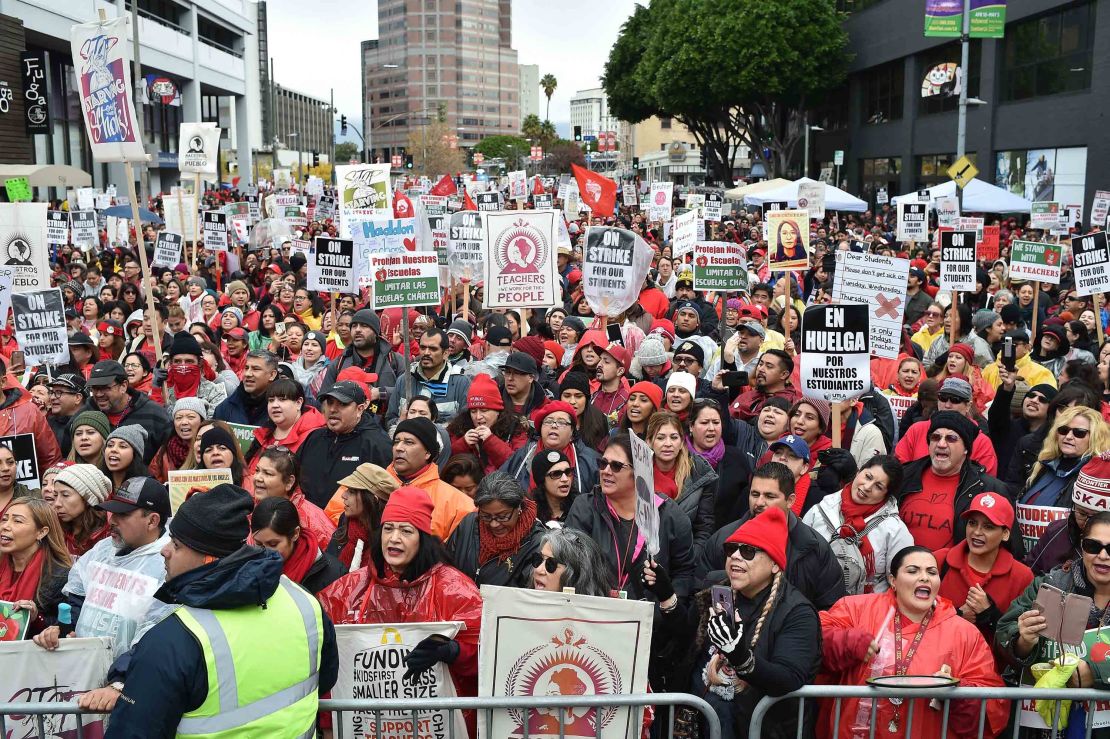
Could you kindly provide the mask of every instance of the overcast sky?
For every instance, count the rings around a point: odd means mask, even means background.
[[[325,100],[333,87],[337,109],[355,123],[361,120],[360,42],[377,37],[377,16],[375,0],[363,3],[339,0],[268,0],[270,52],[274,59],[277,83]],[[539,64],[541,77],[548,72],[556,76],[559,85],[551,101],[551,118],[563,136],[569,133],[569,99],[577,90],[597,87],[611,45],[635,5],[634,0],[565,0],[556,4],[544,0],[513,0],[513,45],[522,64]],[[540,114],[542,118],[547,101],[540,92]]]

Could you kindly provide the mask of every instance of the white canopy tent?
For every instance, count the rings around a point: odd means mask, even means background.
[[[92,178],[90,174],[76,167],[65,165],[36,165],[0,164],[0,184],[11,178],[28,177],[28,184],[32,187],[86,187],[92,185]]]
[[[781,178],[770,179],[736,187],[725,191],[724,196],[727,200],[743,201],[745,195],[758,193],[790,184],[789,180]]]
[[[963,193],[962,211],[967,212],[996,213],[1030,213],[1032,202],[1020,196],[976,178],[969,182]],[[957,196],[957,185],[953,180],[928,188],[931,201],[941,197]],[[891,203],[896,205],[901,198],[907,198],[917,203],[917,195],[908,193],[891,198]]]
[[[799,184],[820,184],[824,186],[826,210],[860,212],[868,210],[868,203],[832,185],[808,178],[802,178],[777,188],[762,191],[758,193],[744,195],[744,203],[750,205],[761,205],[766,202],[778,202],[785,201],[791,206],[796,207],[797,203]]]

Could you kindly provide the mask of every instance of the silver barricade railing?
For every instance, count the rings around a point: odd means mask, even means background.
[[[673,720],[675,707],[687,707],[696,710],[707,725],[708,735],[702,739],[721,739],[720,721],[711,707],[699,697],[683,693],[655,693],[655,694],[513,697],[474,697],[366,700],[320,700],[320,712],[355,712],[376,714],[375,725],[380,724],[382,714],[404,714],[411,717],[414,739],[417,735],[420,714],[446,710],[477,710],[481,719],[486,722],[487,736],[492,736],[491,729],[494,710],[521,709],[527,713],[537,709],[554,709],[558,712],[559,736],[563,736],[567,709],[586,707],[654,707],[656,711],[655,721],[667,720],[665,737],[673,737]],[[54,715],[70,715],[82,713],[76,703],[0,703],[0,737],[8,736],[7,716],[35,717],[37,733],[33,735],[42,739],[48,738],[43,717]],[[447,739],[467,739],[455,736],[453,721],[447,723]],[[345,739],[341,724],[333,728],[335,739]],[[84,739],[83,727],[79,721],[76,730],[77,739]],[[526,721],[521,739],[530,738]],[[599,724],[596,737],[602,736]],[[641,734],[637,725],[634,736]],[[668,707],[665,717],[662,707]]]
[[[908,707],[904,720],[897,733],[908,738],[912,736],[915,706],[935,699],[942,704],[941,711],[942,720],[940,736],[947,737],[950,705],[950,700],[976,700],[980,702],[976,739],[983,739],[987,700],[996,699],[1011,701],[1034,700],[1070,701],[1076,703],[1110,700],[1110,693],[1104,690],[1092,689],[1016,687],[958,687],[905,689],[867,686],[823,685],[808,685],[796,691],[779,697],[765,696],[753,710],[748,735],[749,739],[760,739],[764,720],[770,710],[780,702],[798,699],[798,738],[802,737],[805,702],[819,699],[836,700],[833,710],[834,726],[839,726],[843,700],[854,698],[887,699],[892,698],[903,699]],[[873,699],[870,711],[869,739],[874,739],[878,701]],[[1085,739],[1091,739],[1094,711],[1086,710]],[[1013,721],[1012,738],[1017,739],[1021,729],[1020,714]],[[1062,727],[1053,725],[1051,739],[1062,736]]]

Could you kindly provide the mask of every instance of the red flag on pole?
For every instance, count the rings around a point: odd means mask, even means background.
[[[613,216],[614,212],[617,190],[617,184],[612,180],[597,173],[585,169],[572,163],[572,171],[577,182],[581,199],[588,205],[595,215],[604,216]]]
[[[398,190],[393,193],[393,210],[395,218],[410,218],[414,217],[414,209],[411,199],[403,192]]]
[[[430,189],[429,194],[436,196],[447,196],[457,194],[457,187],[453,179],[448,175],[444,175],[439,182]]]
[[[478,210],[477,206],[471,198],[468,190],[464,189],[464,197],[463,210],[476,211]]]
[[[540,195],[545,194],[545,190],[543,186],[541,178],[538,175],[534,177],[533,195]]]

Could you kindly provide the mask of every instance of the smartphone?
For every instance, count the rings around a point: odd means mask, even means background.
[[[276,336],[283,336],[286,331],[286,322],[277,322],[275,325],[274,332]]]
[[[1010,372],[1016,372],[1016,358],[1013,341],[1013,337],[1004,337],[1001,353],[1001,360],[1004,367]]]
[[[1041,584],[1034,606],[1046,618],[1046,628],[1042,633],[1044,637],[1061,643],[1076,646],[1083,642],[1087,621],[1092,603],[1092,598],[1072,593],[1065,594],[1062,590],[1047,584]]]
[[[21,350],[13,351],[9,359],[9,365],[14,368],[21,368],[25,367],[25,353]]]
[[[711,600],[713,605],[720,605],[726,614],[732,614],[734,609],[733,594],[731,587],[723,585],[714,585],[711,589]]]
[[[623,346],[623,337],[620,324],[608,323],[606,328],[608,341]]]
[[[725,387],[732,388],[745,387],[749,381],[749,376],[747,371],[728,371],[723,374],[722,379],[722,383]]]

